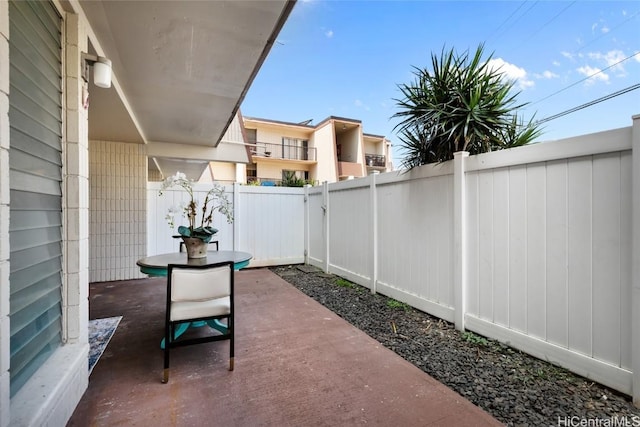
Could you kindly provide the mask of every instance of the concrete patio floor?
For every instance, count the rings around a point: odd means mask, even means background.
[[[502,425],[488,414],[409,363],[266,269],[252,269],[236,272],[236,346],[235,371],[228,371],[228,341],[178,348],[172,352],[170,383],[161,384],[163,353],[158,346],[163,333],[165,280],[160,278],[90,284],[90,319],[122,315],[123,319],[89,379],[89,385],[68,426],[340,426],[363,425],[392,426],[490,426]]]

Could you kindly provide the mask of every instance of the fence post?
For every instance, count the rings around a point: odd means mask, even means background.
[[[640,115],[635,115],[632,119],[632,217],[632,269],[631,300],[631,331],[632,339],[631,348],[632,352],[631,356],[632,364],[632,395],[633,403],[636,407],[640,407]]]
[[[465,327],[464,321],[466,309],[466,299],[467,283],[466,260],[467,255],[466,244],[466,203],[465,180],[465,159],[469,156],[469,152],[456,152],[454,155],[454,198],[453,202],[454,216],[453,232],[454,246],[454,270],[453,275],[455,314],[455,326],[457,330],[464,331]]]
[[[238,182],[234,182],[233,187],[233,213],[234,217],[233,226],[233,250],[238,250],[239,243],[240,229],[240,221],[238,220],[239,216],[240,209],[239,200],[239,189],[240,187]]]
[[[377,224],[378,220],[377,215],[377,199],[376,178],[379,173],[378,171],[374,171],[370,176],[370,207],[371,211],[370,213],[371,229],[370,233],[371,239],[370,246],[371,268],[371,283],[370,287],[371,293],[375,294],[376,292],[378,268],[378,247]]]
[[[310,210],[309,193],[309,189],[312,185],[306,184],[304,187],[304,263],[309,264],[310,238]]]
[[[329,263],[330,249],[330,241],[329,236],[330,232],[329,227],[330,223],[329,218],[330,214],[329,199],[328,183],[326,180],[323,184],[323,204],[322,208],[323,210],[324,232],[325,252],[324,269],[325,273],[329,273],[329,269],[330,261]]]

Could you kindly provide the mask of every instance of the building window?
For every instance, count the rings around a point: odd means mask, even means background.
[[[282,159],[299,160],[309,160],[309,155],[308,140],[305,140],[293,138],[283,137],[282,140]]]

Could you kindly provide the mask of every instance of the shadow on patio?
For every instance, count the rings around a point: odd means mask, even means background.
[[[127,426],[131,425],[176,426],[220,425],[243,426],[337,426],[366,424],[390,426],[467,425],[500,425],[496,420],[339,317],[266,269],[255,269],[236,272],[236,342],[235,371],[228,372],[228,341],[211,343],[172,350],[171,377],[169,384],[161,384],[162,354],[159,345],[163,332],[165,280],[160,278],[90,284],[90,319],[122,315],[122,321],[105,352],[89,378],[89,387],[69,422],[68,426]]]

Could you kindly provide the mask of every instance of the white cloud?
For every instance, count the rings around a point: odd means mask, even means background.
[[[597,52],[592,52],[587,54],[590,59],[595,59],[601,63],[606,64],[607,67],[612,67],[612,70],[617,71],[621,75],[626,75],[625,69],[621,61],[625,59],[625,55],[622,51],[618,50],[613,50],[605,53]]]
[[[574,60],[574,55],[568,52],[562,50],[561,55],[564,57],[571,60]]]
[[[557,67],[559,67],[561,65],[559,61],[553,61],[552,64]]]
[[[501,58],[496,58],[490,60],[488,64],[490,69],[498,71],[505,75],[508,79],[516,81],[520,89],[526,89],[534,86],[535,83],[527,77],[527,73],[524,69],[517,66],[509,63],[505,61]]]
[[[550,79],[557,78],[560,76],[548,70],[546,70],[541,74],[537,74],[533,75],[537,78],[542,79]]]
[[[325,32],[325,36],[328,38],[332,38],[334,34],[333,30],[329,30]]]
[[[605,26],[601,28],[601,32],[605,34],[609,32],[611,30],[607,27]]]
[[[597,80],[607,83],[609,82],[609,76],[605,73],[601,72],[602,70],[598,68],[592,67],[586,65],[576,69],[578,72],[586,77],[593,76],[587,80],[586,80],[585,84],[590,85],[594,84]]]

